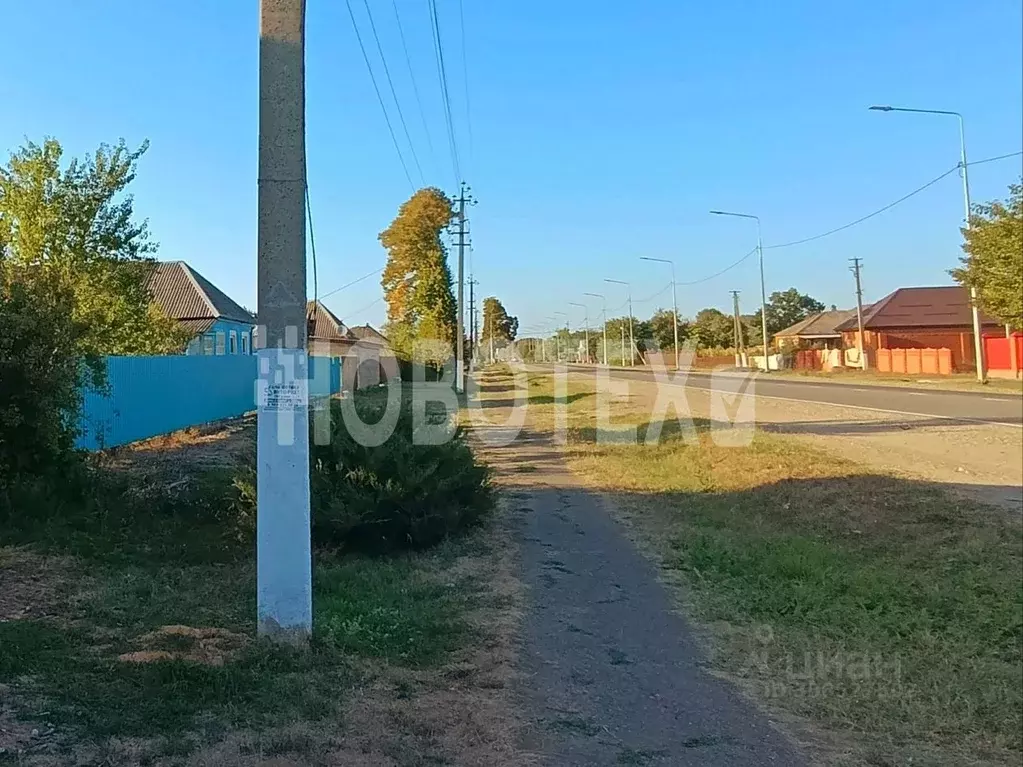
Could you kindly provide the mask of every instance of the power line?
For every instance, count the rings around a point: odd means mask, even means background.
[[[1018,151],[1014,152],[977,161],[971,161],[967,162],[967,166],[977,165],[1000,160],[1023,155],[1023,151]]]
[[[461,41],[461,51],[467,130],[470,172],[472,167],[473,151],[473,135],[470,104],[470,96],[468,76],[464,8],[463,0],[459,0],[459,17]]]
[[[424,185],[425,181],[419,161],[396,93],[379,37],[377,32],[368,0],[363,0],[372,32],[394,103],[415,164]]]
[[[676,282],[676,285],[689,286],[703,283],[714,279],[722,275],[741,264],[757,252],[755,248],[725,268],[711,275],[697,280],[685,282]]]
[[[392,4],[403,50],[411,81],[414,94],[424,130],[431,158],[435,161],[435,153],[428,125],[413,69],[409,52],[400,17],[397,0],[392,0]]]
[[[433,31],[434,48],[446,124],[453,168],[455,175],[455,184],[461,183],[462,179],[459,163],[456,138],[451,108],[449,91],[443,53],[443,47],[436,4],[436,0],[428,0],[428,3]]]
[[[382,272],[383,271],[383,267],[374,270],[329,292],[325,293],[321,298],[326,298],[367,279]]]
[[[782,244],[766,245],[764,249],[775,249],[789,247],[802,244],[823,238],[860,224],[902,203],[937,183],[949,175],[961,169],[961,163],[893,202],[869,214],[844,225],[813,236]],[[968,166],[977,165],[1023,155],[1023,151],[1014,152],[967,163]]]
[[[381,301],[383,301],[385,297],[381,296],[376,299],[370,303],[348,314],[349,317],[356,316],[367,310],[371,308]]]
[[[669,282],[652,296],[649,296],[645,299],[633,299],[632,304],[647,304],[660,296],[663,296],[667,291],[671,289],[671,283]]]
[[[806,243],[820,239],[855,226],[892,208],[929,188],[949,175],[959,170],[959,164],[895,201],[873,212],[847,224],[810,237],[786,243],[763,246],[767,249],[775,249],[789,247]]]
[[[396,152],[405,175],[411,189],[415,193],[415,187],[400,148],[383,100],[355,19],[350,0],[346,0],[346,4],[360,49],[385,120],[386,125]]]

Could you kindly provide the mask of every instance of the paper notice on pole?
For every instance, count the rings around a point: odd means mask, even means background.
[[[308,387],[304,381],[293,381],[285,383],[267,383],[263,393],[263,397],[259,406],[265,410],[277,411],[298,409],[308,407]]]

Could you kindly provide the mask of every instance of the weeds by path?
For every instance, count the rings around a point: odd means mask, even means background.
[[[232,483],[238,467],[251,460],[252,424],[245,424],[222,443],[207,431],[119,451],[100,466],[88,504],[57,506],[35,516],[26,515],[0,529],[0,583],[12,585],[0,602],[0,758],[19,765],[258,764],[273,756],[285,764],[439,764],[482,747],[452,736],[470,723],[483,734],[485,761],[499,766],[511,751],[512,716],[502,687],[511,659],[492,650],[510,646],[508,614],[514,611],[499,577],[511,553],[501,542],[498,521],[424,552],[383,557],[359,557],[318,550],[314,574],[314,637],[307,653],[266,643],[255,638],[255,577],[252,520]]]
[[[793,726],[814,738],[828,764],[1019,765],[1023,727],[1023,655],[1023,540],[1019,520],[946,494],[940,487],[873,472],[781,436],[759,434],[745,449],[715,446],[704,422],[697,421],[698,441],[685,440],[674,424],[665,423],[660,444],[596,445],[593,400],[582,395],[569,404],[569,443],[564,450],[569,466],[593,487],[608,493],[692,616],[706,627],[714,666],[738,681],[757,701],[791,717]],[[648,424],[647,403],[623,398],[614,408],[613,422],[638,424],[640,441]],[[551,428],[553,409],[532,407],[533,428]],[[529,394],[540,399],[551,392],[550,379],[532,377]],[[569,392],[593,393],[593,383],[573,380]]]

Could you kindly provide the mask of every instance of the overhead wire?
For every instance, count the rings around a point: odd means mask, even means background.
[[[375,92],[385,120],[386,125],[406,178],[413,193],[416,188],[401,150],[383,99],[380,91],[365,47],[361,37],[351,4],[351,0],[346,0],[346,4],[357,40]]]
[[[370,7],[369,0],[363,0],[365,6],[371,29],[381,61],[392,97],[394,101],[397,113],[409,146],[415,164],[422,183],[425,185],[425,178],[412,141],[389,70]]]
[[[470,172],[472,167],[473,155],[473,135],[471,113],[470,93],[468,75],[466,39],[464,12],[464,4],[463,0],[458,1],[461,44],[461,52],[465,106]]]
[[[814,241],[848,229],[874,217],[896,206],[929,188],[951,174],[958,170],[961,166],[957,165],[893,202],[849,223],[813,236],[785,243],[764,246],[765,249],[774,249],[790,247]]]
[[[392,5],[405,59],[407,66],[417,106],[421,119],[431,159],[436,162],[435,153],[429,128],[414,72],[411,62],[411,58],[409,52],[398,7],[397,0],[392,0]]]
[[[443,52],[443,45],[437,9],[436,0],[427,0],[431,19],[435,57],[437,65],[442,101],[449,144],[456,185],[463,181],[459,162],[456,137],[451,107],[449,90]]]
[[[795,246],[817,240],[845,230],[864,222],[902,203],[927,189],[953,173],[961,170],[962,162],[898,199],[870,213],[844,225],[813,236],[789,242],[764,246],[765,249],[776,249]],[[1005,154],[976,161],[967,161],[967,167],[1001,160],[1023,155],[1023,150],[1011,153]]]
[[[321,298],[326,298],[363,281],[382,272],[384,267],[381,267],[370,272],[335,289],[324,294]]]

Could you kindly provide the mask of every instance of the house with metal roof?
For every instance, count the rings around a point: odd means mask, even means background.
[[[973,334],[972,308],[968,288],[957,286],[899,288],[863,311],[864,348],[871,352],[883,349],[950,349],[952,370],[967,371],[976,369]],[[856,347],[858,330],[854,312],[852,317],[837,326],[847,347]],[[982,336],[1004,336],[1004,330],[997,321],[981,312]]]
[[[775,342],[780,350],[808,348],[823,349],[842,348],[843,343],[842,334],[838,327],[850,319],[856,320],[856,309],[848,310],[832,310],[812,314],[800,321],[774,334]]]
[[[189,355],[253,354],[253,331],[256,317],[182,260],[158,263],[150,279],[149,287],[155,304],[167,315],[191,331],[193,335],[183,352]]]

